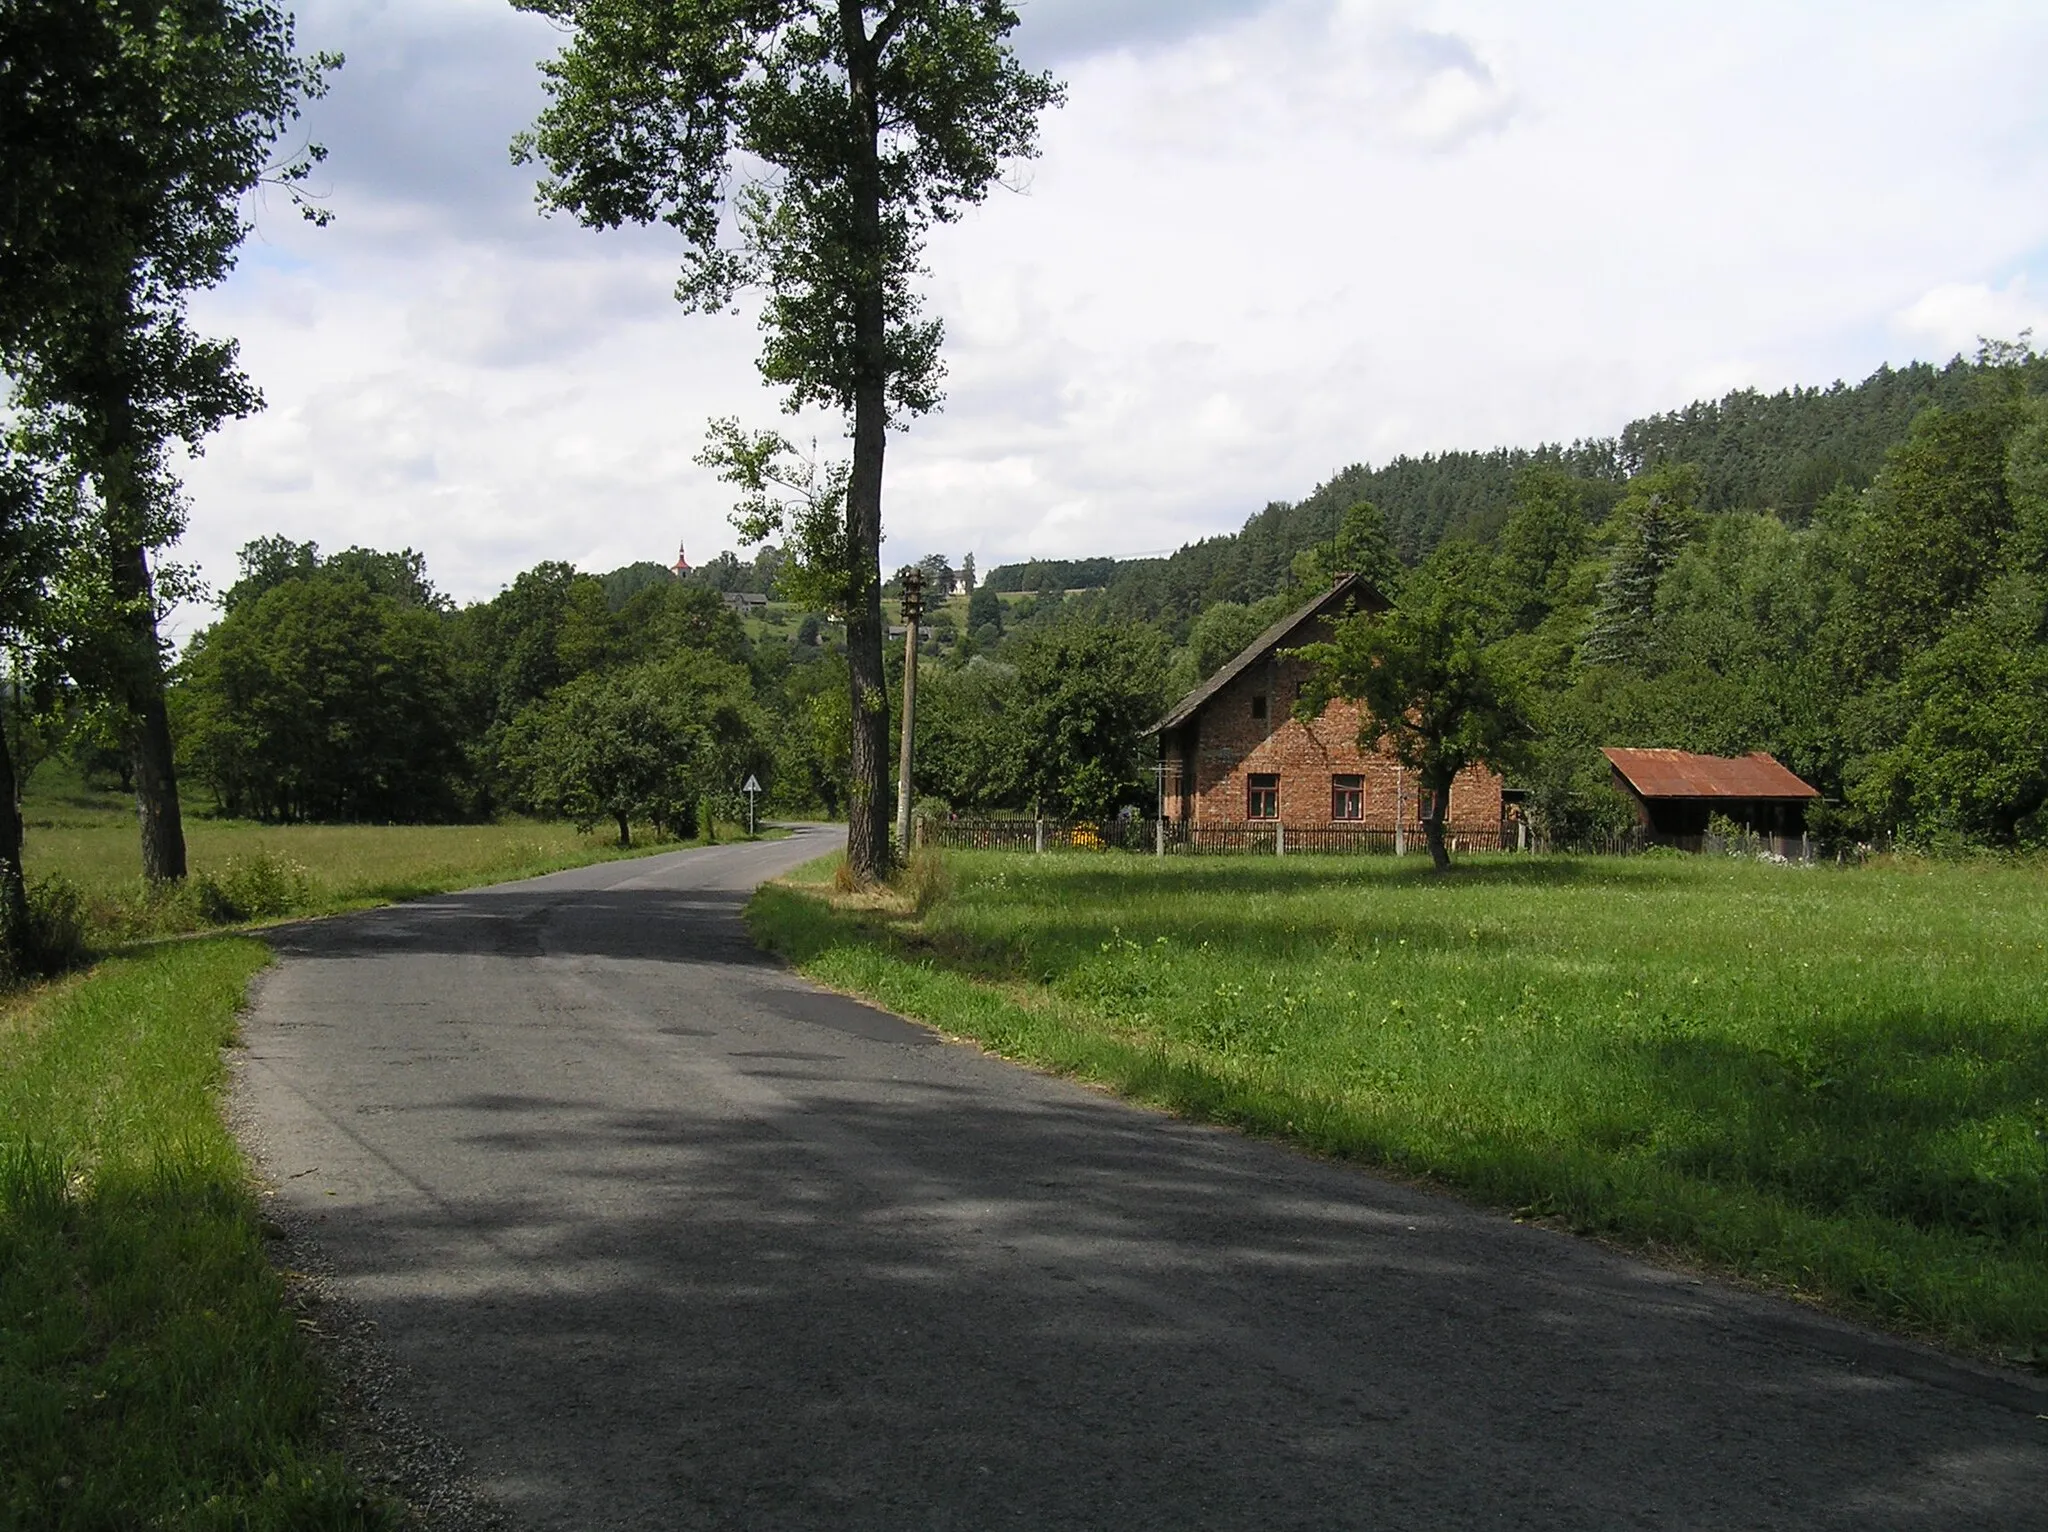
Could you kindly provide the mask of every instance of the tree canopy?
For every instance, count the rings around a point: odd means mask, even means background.
[[[281,581],[239,604],[196,640],[181,664],[177,720],[185,757],[227,813],[276,821],[316,820],[437,821],[459,817],[465,807],[460,785],[462,761],[454,681],[440,620],[431,608],[373,588],[357,571],[338,563]]]

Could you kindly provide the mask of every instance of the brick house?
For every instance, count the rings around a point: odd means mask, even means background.
[[[1266,631],[1170,711],[1151,731],[1160,739],[1163,817],[1188,829],[1277,824],[1289,831],[1331,828],[1392,829],[1398,824],[1417,831],[1420,816],[1417,778],[1384,749],[1360,744],[1360,706],[1338,699],[1310,723],[1297,720],[1291,712],[1309,671],[1306,663],[1280,653],[1328,638],[1336,622],[1354,611],[1383,611],[1390,603],[1358,575],[1345,575],[1323,593]],[[1447,824],[1452,831],[1500,832],[1503,810],[1501,778],[1482,767],[1471,767],[1454,780]]]

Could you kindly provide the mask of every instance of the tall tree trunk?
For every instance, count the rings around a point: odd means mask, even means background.
[[[31,954],[25,951],[28,921],[23,864],[24,831],[17,790],[17,779],[5,728],[0,726],[0,792],[4,792],[4,802],[0,802],[0,948],[4,948],[6,970],[15,976],[23,973]]]
[[[854,392],[853,455],[846,503],[847,645],[851,707],[851,778],[848,805],[847,863],[855,882],[867,886],[887,876],[892,864],[887,795],[889,764],[889,712],[884,661],[879,557],[882,486],[887,424],[887,323],[883,261],[878,117],[874,88],[876,61],[857,0],[841,0],[840,10],[849,67],[849,87],[862,137],[856,148],[860,160],[854,191],[860,248],[853,277],[857,377]]]
[[[1451,864],[1445,840],[1444,827],[1450,794],[1450,783],[1448,779],[1440,780],[1424,779],[1423,786],[1426,796],[1423,825],[1426,843],[1436,873],[1444,873],[1450,870]]]
[[[853,462],[847,502],[847,548],[851,590],[846,620],[851,704],[851,778],[848,797],[848,864],[856,880],[865,885],[884,879],[891,867],[888,802],[889,708],[883,653],[884,630],[881,606],[879,564],[881,484],[885,448],[886,416],[881,384],[874,385],[872,400],[865,385],[856,403]]]
[[[165,679],[146,554],[139,540],[122,532],[123,516],[118,512],[109,515],[109,547],[113,593],[122,613],[126,641],[120,661],[119,685],[129,717],[134,789],[140,830],[143,874],[150,882],[182,881],[188,869],[165,693]],[[139,523],[141,511],[120,508]],[[110,498],[111,485],[103,485],[102,495]]]

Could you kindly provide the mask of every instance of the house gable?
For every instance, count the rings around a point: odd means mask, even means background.
[[[1148,732],[1156,734],[1175,729],[1193,719],[1216,695],[1225,690],[1262,659],[1271,659],[1282,646],[1299,646],[1328,635],[1323,632],[1304,632],[1313,625],[1326,626],[1329,618],[1350,603],[1360,609],[1374,611],[1385,610],[1390,604],[1382,594],[1357,574],[1341,575],[1331,588],[1273,625],[1207,680],[1197,686]]]

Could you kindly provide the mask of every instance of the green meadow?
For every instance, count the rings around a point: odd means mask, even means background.
[[[757,936],[824,982],[865,995],[1018,1059],[1111,1086],[1133,1098],[1439,1182],[1483,1202],[1720,1270],[1968,1351],[2048,1365],[2048,868],[2037,862],[1797,868],[1718,858],[1474,858],[1440,879],[1419,858],[1171,859],[961,854],[914,869],[893,907],[834,896],[826,864],[762,891],[749,912]]]
[[[32,883],[54,874],[78,893],[87,939],[99,947],[254,919],[329,913],[517,879],[595,862],[682,848],[680,842],[656,842],[650,830],[637,826],[632,848],[619,849],[609,827],[585,834],[566,822],[517,819],[458,825],[271,825],[211,817],[188,803],[185,827],[192,877],[183,887],[153,890],[143,882],[133,801],[124,795],[91,787],[54,761],[34,775],[24,796],[25,869]],[[744,827],[721,823],[720,838],[742,838]]]

